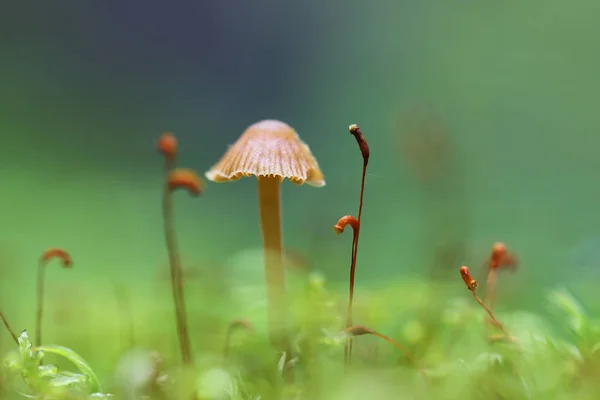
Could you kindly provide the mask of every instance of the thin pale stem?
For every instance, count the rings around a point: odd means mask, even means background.
[[[239,329],[243,328],[247,330],[252,330],[251,325],[250,325],[244,321],[240,320],[236,320],[231,323],[228,327],[225,339],[225,344],[223,354],[225,362],[228,357],[231,346],[231,338],[234,332]]]
[[[225,340],[225,344],[223,352],[223,358],[225,362],[228,358],[231,345],[231,337],[233,332],[233,328],[234,327],[230,326],[229,327],[226,334]]]
[[[503,326],[494,316],[492,312],[477,295],[475,290],[471,290],[471,291],[473,295],[476,300],[485,311],[487,312],[495,326],[502,330],[503,334],[504,333],[507,337],[508,335]]]
[[[387,342],[402,352],[406,357],[410,363],[416,367],[416,364],[412,355],[406,348],[399,343],[393,339],[376,331],[371,331],[370,333],[375,336],[380,338]],[[417,367],[420,374],[427,379],[429,378],[422,369]]]
[[[259,209],[264,255],[264,270],[267,289],[267,313],[269,337],[272,346],[277,350],[286,352],[287,357],[291,356],[291,347],[287,331],[285,279],[283,256],[280,196],[280,187],[281,183],[279,178],[261,177],[258,181]]]
[[[37,288],[36,293],[37,293],[36,316],[36,321],[35,346],[40,346],[42,339],[42,325],[44,300],[44,293],[45,267],[45,263],[44,259],[40,259],[38,266],[37,277]]]
[[[405,354],[406,358],[412,363],[414,363],[414,361],[410,352],[403,346],[391,338],[378,332],[374,331],[373,330],[372,335],[376,336],[384,340],[392,345]]]
[[[490,304],[490,310],[494,310],[495,306],[496,296],[496,290],[498,274],[496,267],[489,270],[486,284],[485,299],[485,303]]]

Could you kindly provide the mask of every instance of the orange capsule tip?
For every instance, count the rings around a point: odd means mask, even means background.
[[[62,263],[65,268],[70,268],[72,264],[72,260],[70,254],[65,250],[61,248],[49,248],[43,252],[41,258],[42,262],[47,262],[54,258],[60,259]]]
[[[160,137],[158,141],[157,148],[159,152],[168,158],[172,158],[176,156],[177,152],[177,140],[174,134],[168,132],[164,132]]]
[[[476,280],[472,277],[467,266],[462,266],[460,269],[460,273],[463,280],[463,281],[469,290],[473,291],[477,288],[477,284]]]
[[[204,190],[204,183],[194,170],[188,169],[179,168],[172,171],[169,175],[168,180],[168,184],[169,190],[173,191],[180,188],[185,189],[191,194],[197,196],[201,194]]]
[[[358,230],[359,226],[358,220],[353,216],[351,215],[346,215],[339,219],[337,223],[334,226],[334,230],[337,234],[341,234],[344,230],[347,225],[350,225],[355,231]]]

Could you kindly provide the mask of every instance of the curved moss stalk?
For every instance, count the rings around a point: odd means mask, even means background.
[[[225,344],[223,354],[225,360],[227,360],[231,347],[231,338],[234,332],[240,329],[243,329],[250,332],[253,331],[253,326],[250,321],[242,319],[238,319],[231,322],[228,327],[225,339]]]
[[[182,269],[174,226],[173,205],[172,192],[178,189],[185,189],[193,196],[199,196],[203,190],[202,182],[196,173],[189,169],[176,169],[177,140],[172,133],[164,133],[159,139],[157,147],[158,151],[163,154],[165,160],[164,169],[164,177],[162,203],[162,210],[165,239],[169,260],[171,284],[174,302],[178,336],[182,358],[185,365],[193,365],[191,348],[187,322],[187,317],[182,280]]]
[[[169,260],[171,283],[175,308],[177,329],[181,354],[184,364],[192,364],[191,348],[187,324],[187,316],[184,298],[181,274],[181,265],[174,227],[172,191],[169,186],[168,181],[168,177],[171,171],[175,169],[175,156],[165,158],[164,174],[165,178],[162,199],[162,209],[165,239]]]
[[[44,295],[44,285],[46,265],[49,261],[55,258],[60,260],[63,268],[71,269],[72,265],[72,260],[69,254],[65,250],[58,248],[50,248],[41,255],[38,265],[37,280],[37,294],[36,327],[35,345],[40,347],[42,340],[42,327]]]

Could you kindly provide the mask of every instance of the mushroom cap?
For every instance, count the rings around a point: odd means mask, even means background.
[[[246,176],[256,176],[257,178],[276,177],[282,180],[286,178],[298,185],[306,183],[312,186],[321,187],[325,185],[324,177],[315,158],[308,147],[299,137],[295,130],[286,124],[276,120],[263,120],[248,127],[234,144],[230,146],[225,154],[205,175],[208,180],[215,182],[224,182],[236,180]]]

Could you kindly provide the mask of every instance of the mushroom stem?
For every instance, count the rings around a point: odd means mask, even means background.
[[[285,351],[289,349],[285,323],[285,283],[282,244],[280,200],[280,178],[260,177],[258,181],[259,208],[264,252],[264,264],[265,280],[267,288],[267,308],[268,328],[271,345],[278,350]]]

